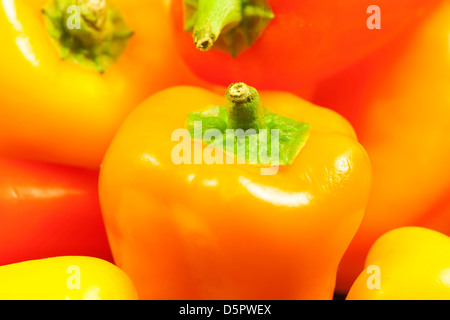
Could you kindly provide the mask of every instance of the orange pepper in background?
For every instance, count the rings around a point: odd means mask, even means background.
[[[138,296],[134,285],[126,274],[116,266],[109,262],[97,258],[81,256],[60,256],[46,259],[32,260],[0,266],[0,300],[137,300]]]
[[[371,169],[369,160],[364,150],[357,141],[352,127],[337,113],[311,104],[289,93],[281,92],[260,92],[263,106],[279,115],[309,124],[311,131],[306,143],[290,166],[280,166],[276,175],[261,175],[258,166],[247,164],[174,164],[172,157],[173,148],[178,144],[171,140],[175,129],[184,128],[189,113],[224,104],[224,96],[196,87],[174,87],[155,94],[134,110],[120,128],[109,149],[102,164],[99,187],[101,206],[115,262],[132,278],[142,299],[332,299],[337,266],[363,216],[370,187]],[[195,140],[187,140],[187,145],[205,152],[206,146]]]
[[[2,49],[0,53],[0,155],[93,168],[97,168],[116,130],[131,110],[152,93],[170,86],[184,83],[201,85],[176,55],[173,44],[167,10],[163,1],[131,0],[115,0],[107,2],[107,12],[111,12],[112,2],[117,6],[132,33],[120,57],[102,73],[62,59],[47,29],[42,10],[50,1],[46,0],[5,0],[0,3],[0,22]],[[89,5],[98,1],[82,0],[80,4]],[[66,21],[72,22],[69,14]]]
[[[372,246],[366,259],[365,267],[373,267],[362,272],[353,284],[347,296],[347,300],[450,300],[450,237],[436,231],[419,227],[403,227],[389,231],[381,236]]]
[[[448,168],[450,161],[450,37],[450,2],[443,2],[435,11],[402,38],[336,77],[330,79],[319,87],[313,102],[332,108],[345,116],[353,125],[361,143],[368,152],[373,168],[373,186],[367,210],[360,227],[342,261],[338,272],[337,289],[341,292],[347,292],[363,266],[365,257],[371,245],[382,234],[394,228],[411,225],[429,227],[450,235],[449,210],[443,210],[450,205],[450,172]]]

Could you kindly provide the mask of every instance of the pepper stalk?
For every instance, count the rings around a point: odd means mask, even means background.
[[[133,33],[128,26],[118,8],[114,6],[110,0],[50,0],[42,10],[49,35],[55,44],[61,58],[95,70],[102,73],[118,59],[126,47],[129,39]]]
[[[266,0],[185,0],[185,30],[192,33],[196,48],[202,51],[207,51],[213,48],[218,50],[227,52],[234,57],[238,56],[241,52],[250,47],[261,35],[274,16],[272,11]]]
[[[272,155],[272,148],[276,146],[278,153],[277,165],[291,165],[295,160],[301,150],[309,139],[311,128],[309,124],[293,119],[278,115],[263,106],[258,93],[256,89],[243,83],[234,83],[228,87],[225,97],[225,106],[215,106],[188,114],[186,125],[191,137],[198,139],[204,137],[207,130],[214,129],[222,132],[223,138],[212,141],[202,141],[207,145],[216,146],[241,161],[246,161],[250,159],[250,155],[257,155],[255,165],[266,165],[265,159],[261,158],[261,154]],[[278,142],[272,146],[271,137],[273,130],[277,131]],[[226,144],[229,139],[234,139],[234,150],[229,150]],[[257,146],[245,141],[250,141],[252,137],[256,137]],[[245,152],[239,152],[238,144],[244,144]],[[196,134],[199,121],[201,125],[201,134]]]
[[[264,112],[258,93],[255,88],[250,87],[243,83],[236,83],[229,86],[226,95],[226,106],[228,118],[228,127],[234,129],[244,129],[242,130],[254,129],[257,133],[261,128],[266,128]]]

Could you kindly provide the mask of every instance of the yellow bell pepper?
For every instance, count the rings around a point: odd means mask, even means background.
[[[344,118],[334,112],[311,104],[291,94],[282,92],[261,92],[259,97],[255,89],[240,83],[230,86],[225,97],[197,87],[174,87],[155,94],[135,110],[120,128],[102,164],[99,190],[102,209],[115,261],[133,280],[141,297],[145,299],[332,299],[337,267],[362,218],[369,193],[371,177],[370,162],[365,151],[357,141],[352,128]],[[264,127],[277,127],[279,124],[279,168],[269,173],[270,167],[243,159],[225,149],[215,149],[214,162],[209,162],[211,149],[205,138],[209,129],[218,131],[214,144],[229,130],[256,130],[248,138],[256,137]],[[202,141],[196,137],[195,122],[200,122],[205,130]],[[194,123],[194,136],[187,134],[179,140],[176,133],[191,128]],[[294,141],[294,148],[284,145],[289,140]],[[177,147],[181,145],[187,146],[182,152]],[[181,153],[184,163],[179,162]]]
[[[118,0],[106,1],[84,0],[6,0],[0,2],[0,40],[2,44],[0,52],[0,155],[10,157],[49,162],[92,168],[98,168],[108,146],[117,129],[131,110],[150,95],[169,86],[188,83],[198,83],[175,52],[166,10],[161,0]],[[80,26],[76,27],[76,18],[80,19]],[[76,14],[77,5],[81,13]]]
[[[367,257],[365,267],[351,288],[347,296],[347,300],[450,300],[450,237],[436,231],[420,227],[402,227],[387,232],[378,239],[371,248]]]
[[[127,275],[116,266],[104,260],[92,257],[74,256],[63,256],[22,262],[0,267],[0,300],[134,300],[138,298],[135,287]]]

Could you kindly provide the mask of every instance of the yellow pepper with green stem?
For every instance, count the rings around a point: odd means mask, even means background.
[[[124,122],[105,156],[101,169],[99,191],[102,210],[115,262],[132,278],[142,299],[331,299],[333,295],[337,266],[360,223],[367,203],[371,180],[371,168],[368,156],[357,140],[353,129],[345,119],[333,111],[313,105],[291,94],[283,92],[259,92],[239,82],[228,87],[226,97],[197,87],[174,87],[155,94],[137,108]],[[235,149],[220,148],[221,134],[227,139],[228,130],[255,130],[244,138],[250,140],[263,133],[263,127],[279,131],[279,161],[264,163],[258,156],[253,164],[248,158],[240,158],[235,144]],[[205,138],[210,128],[217,134],[213,140]],[[203,125],[200,137],[196,136],[196,122]],[[270,147],[273,153],[276,139],[271,134]],[[246,155],[252,155],[249,141]]]

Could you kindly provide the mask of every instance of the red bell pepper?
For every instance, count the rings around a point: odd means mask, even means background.
[[[94,256],[111,262],[113,261],[102,218],[99,204],[97,187],[98,171],[50,164],[13,160],[1,158],[0,163],[0,265],[4,265],[34,259],[41,259],[55,256],[70,255]]]
[[[433,7],[440,0],[379,0],[375,2],[366,0],[352,1],[322,0],[262,0],[256,1],[232,0],[174,0],[172,7],[174,32],[179,50],[187,63],[196,74],[209,81],[224,86],[237,81],[245,82],[260,89],[279,89],[300,92],[303,96],[315,82],[349,66],[380,47],[408,28]],[[378,17],[381,29],[371,29],[371,22]],[[374,3],[378,6],[378,10],[372,11]]]

